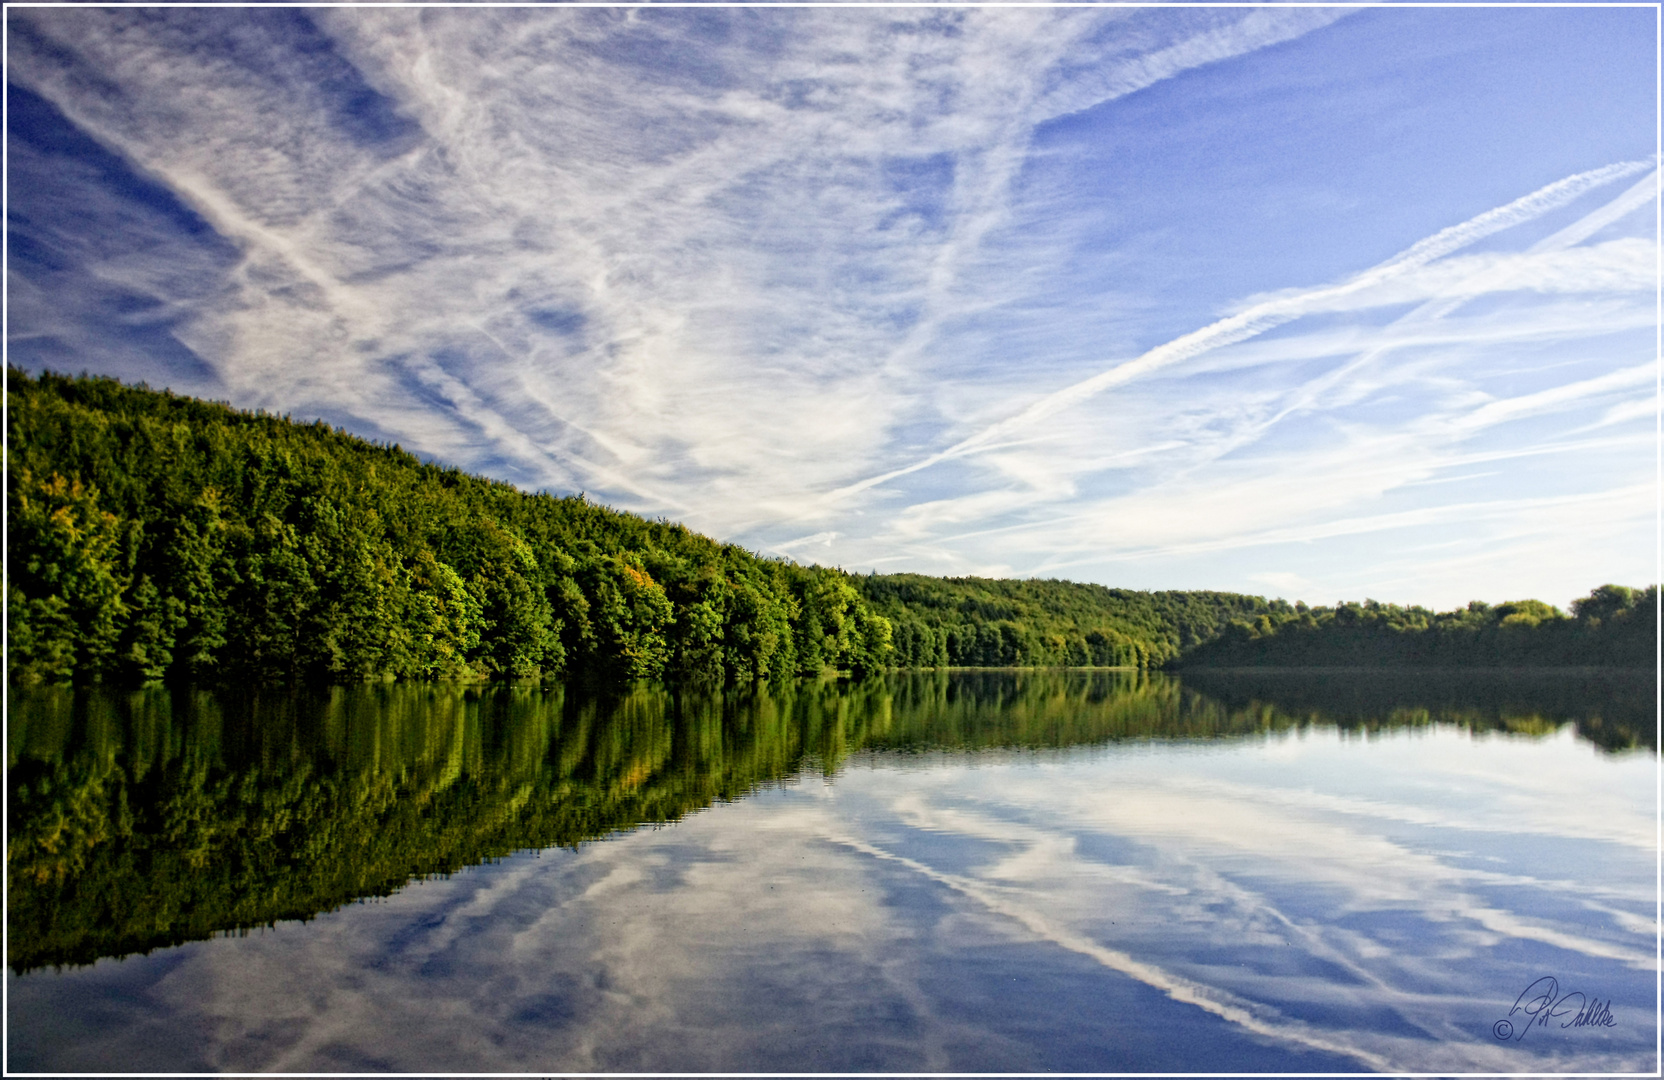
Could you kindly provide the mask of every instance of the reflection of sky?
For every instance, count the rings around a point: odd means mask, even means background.
[[[828,783],[816,777],[607,842],[513,858],[302,923],[68,972],[11,978],[11,1068],[359,1070],[1160,1070],[1164,1069],[1486,1071],[1638,1070],[1654,1067],[1654,757],[1602,754],[1565,732],[1553,738],[1476,737],[1439,727],[1368,738],[1324,730],[1229,743],[1152,743],[1043,754],[860,756]],[[1525,987],[1543,974],[1610,1002],[1615,1028],[1535,1028],[1506,1045],[1490,1033]]]

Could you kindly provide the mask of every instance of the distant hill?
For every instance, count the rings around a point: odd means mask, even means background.
[[[1477,601],[1448,613],[1367,601],[1329,607],[1270,612],[1248,620],[1232,620],[1220,634],[1184,654],[1175,665],[1181,668],[1282,667],[1654,667],[1658,654],[1657,585],[1642,589],[1608,584],[1573,603],[1571,616],[1541,601],[1527,600],[1494,605]]]
[[[865,599],[892,624],[896,664],[903,666],[1159,666],[1177,658],[1183,651],[1219,636],[1233,621],[1295,612],[1287,603],[1256,596],[1210,591],[1145,592],[1055,580],[1019,579],[941,578],[912,574],[858,576],[856,583]]]
[[[30,376],[13,368],[7,405],[11,572],[8,582],[9,676],[21,682],[322,679],[574,677],[607,680],[696,677],[729,681],[898,666],[1160,665],[1239,619],[1282,610],[1264,599],[1224,593],[1147,593],[1062,582],[868,576],[765,558],[674,525],[611,510],[576,497],[530,494],[331,429],[95,377]]]

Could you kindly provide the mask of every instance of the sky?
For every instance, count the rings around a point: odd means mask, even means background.
[[[685,524],[756,551],[856,571],[1060,578],[1131,588],[1215,588],[1322,603],[1367,598],[1437,607],[1535,597],[1563,606],[1603,582],[1648,585],[1658,573],[1658,13],[1656,8],[1198,7],[7,9],[8,357],[24,370],[89,371],[341,427],[468,470]]]

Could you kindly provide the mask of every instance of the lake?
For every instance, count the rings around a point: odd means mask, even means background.
[[[1657,1070],[1655,689],[1651,672],[1202,672],[1173,675],[1102,671],[932,672],[724,692],[644,686],[602,697],[555,686],[388,685],[286,692],[12,690],[9,697],[8,1062],[9,1071],[562,1072],[908,1071],[1577,1072]]]

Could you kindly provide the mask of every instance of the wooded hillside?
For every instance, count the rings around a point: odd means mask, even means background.
[[[745,679],[881,667],[890,662],[889,629],[841,571],[765,559],[673,524],[609,510],[577,497],[556,498],[424,463],[398,447],[374,444],[319,423],[304,424],[99,378],[32,377],[9,371],[7,490],[9,511],[8,676],[20,682],[327,679],[574,676],[611,680],[667,676]]]
[[[1655,591],[1604,586],[1577,604],[1571,617],[1535,600],[1440,613],[1368,602],[1317,608],[1222,591],[1137,591],[1063,581],[868,575],[762,557],[671,524],[465,474],[335,429],[90,377],[32,376],[9,371],[7,676],[17,683],[117,683],[557,677],[606,682],[655,677],[730,682],[890,667],[1253,665],[1649,665],[1656,650]]]
[[[892,624],[896,662],[902,666],[1159,666],[1178,657],[1182,651],[1219,635],[1232,621],[1295,611],[1288,604],[1256,596],[1210,591],[1137,591],[1057,580],[960,578],[939,578],[912,574],[857,577],[857,585],[868,602]]]
[[[1220,635],[1182,656],[1179,667],[1309,666],[1530,667],[1598,666],[1652,668],[1657,655],[1657,586],[1641,589],[1608,584],[1573,602],[1571,615],[1535,599],[1492,605],[1477,601],[1448,613],[1368,601],[1325,607],[1272,611],[1249,620],[1233,620]]]

